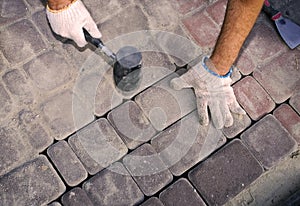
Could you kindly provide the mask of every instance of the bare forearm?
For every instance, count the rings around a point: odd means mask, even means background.
[[[227,73],[237,57],[242,46],[245,40],[252,28],[262,7],[264,0],[228,0],[228,3],[224,21],[221,32],[212,55],[210,59],[215,66],[217,70],[216,72],[222,75]]]
[[[48,4],[49,8],[54,10],[58,10],[62,9],[71,4],[74,0],[48,0]]]

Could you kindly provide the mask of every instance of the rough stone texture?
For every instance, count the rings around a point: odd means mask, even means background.
[[[65,206],[83,206],[81,205],[89,206],[93,206],[93,204],[89,198],[84,190],[78,187],[76,187],[67,193],[62,196],[62,204]]]
[[[173,0],[173,1],[177,2],[177,7],[175,8],[179,10],[178,11],[182,14],[187,14],[189,12],[198,8],[206,5],[206,1],[204,0],[194,0],[190,1],[182,0]]]
[[[273,114],[288,131],[298,143],[300,146],[300,117],[290,106],[286,104],[282,104],[275,110]]]
[[[256,80],[249,76],[247,76],[238,82],[233,86],[236,97],[238,101],[248,114],[253,120],[257,120],[261,117],[274,109],[275,105],[275,104],[270,97],[260,85],[256,81]]]
[[[246,131],[241,135],[241,139],[247,146],[257,159],[262,163],[264,167],[269,168],[273,166],[285,157],[295,150],[297,144],[295,141],[274,116],[269,114]]]
[[[197,192],[188,180],[184,178],[181,178],[170,186],[159,195],[160,200],[162,201],[165,206],[178,206],[189,205],[206,206],[206,205]]]
[[[129,149],[133,149],[145,142],[149,141],[156,133],[156,131],[148,120],[143,113],[141,109],[137,106],[135,102],[131,101],[127,101],[127,102],[118,107],[108,114],[108,119],[117,132],[124,141]]]
[[[125,166],[133,177],[135,181],[146,196],[150,196],[156,193],[165,186],[172,181],[173,177],[169,170],[159,157],[153,148],[150,144],[144,144],[138,148],[128,155],[124,157],[123,162]]]
[[[234,118],[233,125],[227,128],[223,128],[222,130],[224,134],[227,138],[233,138],[237,136],[237,135],[243,131],[248,127],[251,125],[251,119],[247,116],[249,115],[241,115],[233,114],[232,112],[233,120]]]
[[[39,156],[39,157],[25,164],[12,172],[0,177],[0,205],[44,205],[56,199],[65,191],[65,187],[63,183],[50,163],[45,156]]]
[[[290,99],[289,102],[292,107],[296,110],[299,115],[300,115],[300,92],[297,92],[299,93],[295,93]]]
[[[27,20],[22,20],[8,27],[4,30],[0,31],[0,48],[6,58],[9,62],[14,64],[19,63],[28,58],[31,57],[45,48],[45,44],[31,22]],[[23,38],[19,38],[21,33]]]
[[[66,61],[61,55],[54,51],[50,51],[40,56],[28,63],[24,65],[24,69],[35,83],[38,88],[44,90],[49,91],[54,89],[66,83],[72,79],[72,72],[73,68]]]
[[[111,206],[112,204],[117,205],[135,205],[139,203],[143,200],[144,196],[143,194],[137,185],[121,163],[115,163],[110,167],[102,171],[84,183],[83,186],[84,189],[87,193],[94,205],[103,205]]]
[[[226,139],[220,130],[216,130],[210,123],[207,127],[200,125],[198,116],[197,112],[193,112],[159,134],[151,141],[151,144],[156,151],[159,155],[159,156],[172,173],[174,175],[179,176],[195,165],[209,155],[214,151],[223,145],[226,141]]]
[[[220,26],[222,25],[225,15],[225,13],[227,5],[227,0],[220,0],[207,7],[206,10],[210,17]]]
[[[9,1],[5,0],[0,2],[1,14],[0,23],[0,27],[4,26],[4,25],[12,22],[26,15],[28,10],[26,7],[26,6],[22,0]]]
[[[48,206],[60,206],[62,205],[58,202],[53,202],[47,205]]]
[[[156,197],[152,197],[146,201],[139,206],[164,206],[162,202]]]
[[[84,165],[87,170],[90,174],[94,174],[113,163],[121,158],[126,154],[128,149],[113,128],[106,119],[102,118],[90,124],[69,138],[69,142],[76,154]]]
[[[238,140],[234,140],[198,166],[189,173],[189,178],[192,183],[209,205],[222,205],[240,192],[245,188],[252,182],[262,174],[263,169],[257,161],[245,146]]]
[[[69,186],[75,186],[77,185],[85,179],[87,178],[87,173],[84,167],[80,161],[70,147],[67,142],[63,141],[60,141],[52,145],[47,149],[47,153],[53,163],[66,182]]]
[[[36,10],[40,10],[45,9],[45,8],[47,1],[48,0],[38,0],[40,1],[32,0],[26,0],[26,2],[30,5],[31,9]]]
[[[256,66],[255,62],[252,60],[251,55],[250,55],[243,49],[242,49],[239,56],[238,57],[235,63],[236,66],[243,75],[248,75],[252,73],[255,70]]]
[[[172,74],[167,77],[140,94],[135,98],[135,102],[139,105],[156,130],[162,130],[190,112],[196,108],[195,97],[191,89],[185,89],[178,91],[172,89],[169,85],[170,80],[179,76],[176,74]]]
[[[253,75],[254,77],[270,95],[276,103],[281,103],[285,101],[292,96],[295,90],[297,83],[298,85],[300,80],[299,65],[300,55],[299,51],[292,52],[290,51],[281,55],[275,59],[265,66],[258,69],[254,71]]]
[[[1,104],[0,113],[0,120],[4,119],[11,110],[12,108],[12,101],[6,90],[4,88],[2,84],[0,82],[0,106]]]

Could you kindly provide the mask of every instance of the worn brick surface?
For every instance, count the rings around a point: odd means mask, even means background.
[[[290,106],[286,104],[282,104],[274,111],[274,115],[280,122],[284,127],[284,128],[288,130],[288,131],[298,143],[299,145],[300,143],[300,117]]]
[[[256,79],[269,94],[276,103],[281,103],[287,100],[292,95],[295,90],[296,84],[299,84],[300,78],[299,67],[298,62],[300,58],[300,54],[298,51],[294,52],[289,51],[282,55],[278,57],[265,66],[258,69],[253,73],[254,78]]]
[[[240,53],[240,54],[236,60],[235,64],[236,66],[243,75],[248,75],[252,73],[255,70],[256,66],[255,62],[252,61],[251,55],[249,55],[243,48]]]
[[[177,4],[175,8],[179,10],[178,11],[182,14],[187,14],[189,12],[194,10],[198,8],[206,5],[206,1],[204,0],[194,0],[190,1],[182,0],[172,0],[178,3]]]
[[[139,206],[164,206],[162,202],[156,197],[151,197],[151,198],[147,200],[143,203]]]
[[[194,92],[190,89],[185,89],[178,91],[172,89],[169,85],[170,80],[179,76],[175,74],[172,74],[167,77],[140,94],[135,98],[135,102],[139,105],[147,117],[155,128],[160,131],[170,125],[196,108],[195,97]]]
[[[135,205],[139,203],[143,200],[144,196],[143,194],[137,185],[121,163],[115,163],[110,167],[102,171],[84,183],[83,187],[92,201],[94,205],[105,205],[109,206],[114,205]]]
[[[0,106],[1,104],[0,113],[0,119],[4,119],[7,115],[9,111],[10,112],[12,108],[12,101],[10,97],[5,89],[1,83],[0,84]]]
[[[127,153],[127,148],[126,146],[113,128],[106,119],[102,118],[90,124],[69,138],[69,143],[87,170],[90,174],[94,174],[118,160],[122,157]]]
[[[298,112],[299,115],[300,113],[300,92],[296,93],[295,92],[291,98],[290,98],[289,102],[292,107]]]
[[[48,148],[47,153],[53,163],[66,182],[69,186],[75,186],[77,185],[85,179],[87,178],[87,173],[84,167],[73,151],[70,147],[67,142],[63,141],[60,141],[52,145]]]
[[[81,205],[89,206],[93,206],[93,204],[89,198],[84,190],[78,187],[76,187],[70,191],[62,196],[61,200],[63,205],[66,206],[83,206]]]
[[[37,31],[31,22],[27,20],[22,20],[8,27],[4,30],[0,31],[0,48],[7,60],[11,63],[18,63],[30,57],[31,57],[45,48],[45,44],[41,38],[40,34]],[[19,38],[20,34],[22,34],[22,38]]]
[[[61,55],[53,51],[50,51],[40,56],[28,63],[24,65],[24,69],[35,83],[37,87],[43,90],[52,90],[66,83],[72,79],[72,72],[73,68],[66,61]]]
[[[275,108],[275,104],[271,98],[266,92],[258,83],[255,79],[249,76],[247,76],[238,82],[233,86],[236,97],[238,101],[248,114],[251,118],[251,119],[256,120],[258,119]]]
[[[47,1],[48,0],[42,0],[38,1],[32,0],[26,0],[26,2],[30,5],[31,9],[36,10],[40,10],[45,9],[45,8]]]
[[[280,123],[274,116],[269,114],[246,131],[240,136],[243,141],[255,156],[264,166],[264,167],[269,168],[275,165],[279,161],[295,150],[296,142],[287,131],[283,127]]]
[[[166,166],[159,157],[153,148],[150,144],[144,144],[138,148],[128,155],[124,157],[123,162],[124,164],[131,174],[140,188],[146,196],[151,196],[157,192],[165,186],[172,181],[173,177],[169,170],[168,170]]]
[[[118,107],[108,114],[108,119],[116,130],[125,143],[129,149],[133,149],[141,144],[150,140],[156,133],[156,131],[148,120],[143,113],[141,109],[137,106],[135,102],[131,101],[127,101],[127,102]]]
[[[209,205],[222,205],[241,191],[262,174],[263,170],[261,166],[245,146],[238,140],[234,140],[198,166],[189,173],[189,178],[192,183]]]
[[[65,190],[65,186],[56,172],[50,163],[45,156],[39,156],[39,157],[25,164],[12,172],[0,177],[0,205],[44,205],[54,200],[60,196]]]
[[[237,135],[243,131],[248,127],[251,125],[251,119],[247,116],[249,115],[241,115],[233,114],[232,112],[233,120],[234,118],[233,124],[232,126],[225,128],[222,129],[222,130],[224,134],[227,138],[233,138],[237,136]]]
[[[161,193],[159,197],[163,204],[167,206],[174,206],[191,205],[204,206],[206,205],[197,192],[188,180],[184,178],[181,178],[166,189]]]
[[[198,11],[198,12],[189,17],[185,18],[183,21],[183,23],[189,32],[196,41],[201,47],[213,47],[219,34],[220,30],[212,20],[208,17],[204,11]]]
[[[225,16],[225,12],[227,4],[227,0],[220,0],[215,3],[207,7],[206,10],[210,17],[220,26],[222,25]]]
[[[6,24],[11,23],[16,20],[26,15],[28,10],[23,0],[9,1],[8,1],[5,0],[0,2],[1,14],[0,23],[0,27]]]
[[[150,143],[159,155],[162,160],[169,168],[173,175],[179,176],[195,165],[225,143],[226,139],[221,131],[215,129],[211,124],[206,127],[200,125],[198,116],[197,112],[193,112],[156,136]]]

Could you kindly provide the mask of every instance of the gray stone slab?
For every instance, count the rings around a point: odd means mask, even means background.
[[[65,190],[65,186],[56,172],[46,157],[41,155],[37,158],[23,165],[17,169],[1,177],[0,178],[0,205],[44,205],[54,200],[60,196]]]
[[[3,120],[12,109],[12,101],[8,93],[5,89],[3,85],[0,82],[0,106],[1,104],[0,113],[0,120]]]
[[[105,205],[109,206],[114,205],[136,205],[142,201],[144,197],[143,193],[141,191],[137,185],[121,163],[116,163],[104,170],[99,173],[84,183],[83,186],[84,189],[87,193],[89,197],[95,205]]]
[[[163,203],[166,206],[178,206],[189,205],[206,206],[206,205],[195,189],[187,179],[183,178],[181,178],[170,186],[160,193],[159,198]]]
[[[128,149],[124,143],[113,128],[106,119],[102,118],[90,124],[69,138],[69,143],[81,161],[84,165],[86,169],[90,174],[94,174],[107,167],[114,162],[120,159],[126,154]]]
[[[144,144],[138,148],[128,155],[124,157],[123,162],[125,166],[133,177],[138,185],[146,196],[150,196],[156,193],[165,186],[172,181],[173,177],[171,173],[150,144]]]
[[[299,115],[300,115],[300,92],[297,92],[299,93],[295,93],[290,99],[289,102],[292,107],[296,110]]]
[[[175,73],[170,75],[148,89],[136,96],[135,101],[141,108],[154,127],[156,129],[160,131],[175,122],[182,117],[186,115],[192,111],[196,108],[195,96],[192,89],[185,89],[178,91],[172,89],[169,85],[170,80],[179,76]]]
[[[200,125],[198,115],[196,111],[194,112],[185,117],[170,127],[163,131],[152,139],[151,144],[156,151],[159,155],[162,160],[167,166],[173,175],[177,176],[181,175],[199,162],[208,156],[217,149],[227,142],[225,137],[220,130],[216,130],[210,123],[207,127]]]
[[[239,140],[233,140],[233,141],[220,150],[205,161],[199,165],[189,173],[189,178],[192,183],[207,203],[209,205],[222,205],[230,199],[235,196],[261,175],[264,169],[261,166],[249,151]]]
[[[248,115],[239,115],[232,113],[233,119],[234,119],[233,124],[232,126],[225,128],[225,126],[222,130],[224,134],[227,138],[233,138],[235,137],[251,125],[251,120]]]
[[[73,189],[62,196],[62,200],[61,200],[63,205],[66,206],[93,206],[93,204],[89,198],[84,190],[78,187],[73,188]]]
[[[10,63],[14,64],[22,62],[24,60],[29,58],[33,56],[37,53],[43,50],[46,46],[42,39],[40,35],[37,31],[34,26],[30,21],[25,19],[7,27],[5,30],[0,31],[0,39],[1,41],[0,48],[6,58]],[[20,34],[22,34],[22,38],[20,38]]]
[[[144,115],[141,109],[137,106],[135,102],[131,101],[127,101],[127,102],[123,104],[117,108],[111,111],[108,115],[108,119],[117,132],[124,141],[129,149],[134,149],[138,146],[148,141],[156,134],[156,130],[153,127],[149,121]]]
[[[88,174],[84,167],[76,155],[70,147],[67,142],[63,141],[60,141],[52,145],[47,149],[47,153],[51,160],[54,164],[58,171],[64,179],[66,183],[70,186],[75,186],[77,185],[87,178]]]
[[[141,206],[164,206],[162,202],[156,197],[152,197],[150,198],[140,205]]]
[[[53,202],[49,204],[47,205],[49,206],[60,206],[62,205],[58,202]]]
[[[25,4],[22,0],[11,1],[7,1],[5,0],[0,2],[1,14],[0,23],[0,27],[4,26],[3,25],[11,23],[20,18],[25,16],[28,12],[28,9]]]
[[[287,131],[281,124],[274,116],[269,114],[246,131],[241,135],[241,139],[247,146],[254,155],[266,168],[270,168],[276,164],[296,149],[297,144],[296,142]]]
[[[26,0],[26,2],[30,5],[31,9],[36,10],[40,10],[45,9],[47,1],[48,0],[38,0],[40,1],[32,0]]]

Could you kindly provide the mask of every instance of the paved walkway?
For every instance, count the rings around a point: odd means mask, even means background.
[[[1,0],[0,5],[0,152],[0,205],[6,206],[15,205],[143,205],[247,205],[300,205],[300,160],[299,155],[300,133],[300,69],[300,48],[290,51],[277,34],[272,22],[262,13],[247,40],[235,65],[233,89],[239,102],[248,116],[234,116],[235,121],[232,127],[217,131],[212,125],[205,127],[199,125],[193,90],[174,91],[169,86],[169,80],[184,71],[176,69],[174,63],[181,65],[211,51],[219,33],[226,5],[226,0],[197,0],[193,1],[177,0],[83,0],[103,33],[103,40],[114,52],[126,45],[136,46],[143,54],[143,77],[139,88],[133,92],[125,94],[115,89],[109,60],[90,45],[83,49],[77,48],[73,43],[55,35],[50,30],[45,14],[45,1],[27,0]]]

